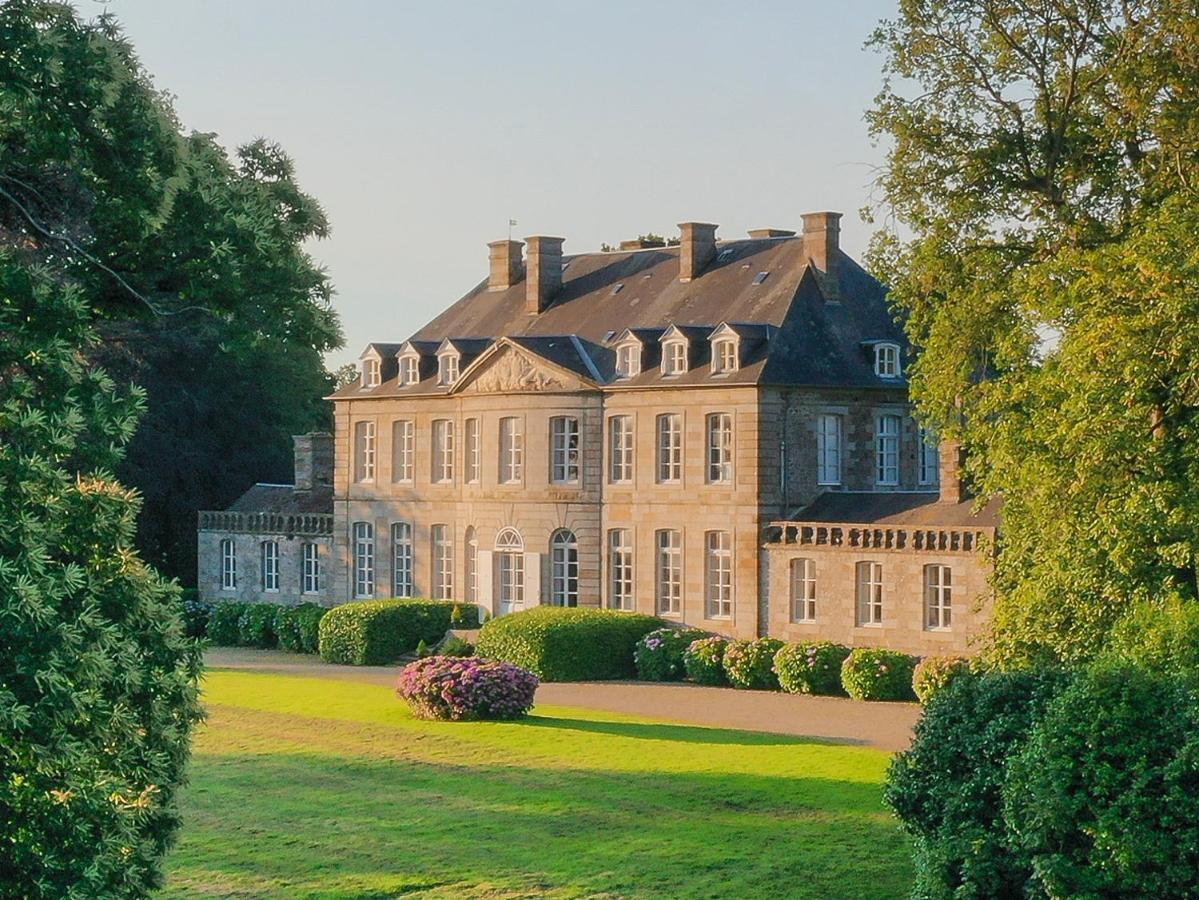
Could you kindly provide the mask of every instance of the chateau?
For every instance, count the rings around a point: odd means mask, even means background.
[[[904,371],[910,351],[887,307],[884,288],[839,248],[839,213],[804,214],[802,232],[760,228],[744,239],[717,240],[715,224],[682,223],[677,247],[633,240],[610,252],[564,254],[562,238],[538,236],[489,244],[489,276],[404,343],[371,343],[361,356],[361,379],[334,392],[335,434],[297,437],[297,484],[254,487],[229,510],[200,514],[200,589],[206,599],[262,597],[288,602],[416,596],[477,602],[495,616],[541,604],[634,610],[737,637],[824,638],[852,645],[879,645],[914,653],[966,652],[988,614],[987,551],[995,534],[995,509],[975,511],[959,486],[957,450],[922,432],[912,417]]]

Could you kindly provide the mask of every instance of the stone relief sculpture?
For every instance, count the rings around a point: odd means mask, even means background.
[[[562,379],[537,366],[527,357],[511,350],[507,350],[466,387],[466,391],[488,393],[519,392],[534,392],[546,390],[563,389],[568,387]]]

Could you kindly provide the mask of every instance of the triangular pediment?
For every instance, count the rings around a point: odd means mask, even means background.
[[[501,342],[483,355],[464,372],[454,390],[455,393],[518,393],[541,392],[570,392],[588,389],[588,385],[580,378],[567,370],[511,344]]]

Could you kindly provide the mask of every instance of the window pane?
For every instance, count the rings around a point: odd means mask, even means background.
[[[680,532],[672,530],[661,530],[656,533],[656,594],[657,609],[660,613],[677,614],[681,612],[682,566],[682,549]]]
[[[627,529],[613,529],[609,534],[609,601],[611,608],[629,610],[634,609],[633,590],[633,554],[630,535]]]
[[[633,476],[633,431],[632,418],[628,416],[613,416],[609,421],[609,444],[610,478],[611,482],[630,482]]]
[[[707,416],[707,442],[708,464],[707,480],[711,483],[732,483],[733,452],[733,428],[731,414],[718,413]]]
[[[414,593],[413,577],[414,571],[414,552],[412,536],[412,524],[405,522],[397,522],[392,525],[393,565],[392,594],[397,597],[411,597]]]
[[[579,567],[577,542],[573,532],[563,530],[555,533],[551,540],[551,603],[556,606],[573,607],[578,606],[578,583]]]
[[[551,421],[551,480],[555,483],[578,483],[580,467],[579,454],[579,431],[578,420],[573,417],[553,417]]]
[[[707,532],[706,537],[706,554],[705,579],[708,616],[712,618],[724,618],[732,616],[732,568],[731,537],[728,532]]]
[[[433,559],[433,600],[449,600],[453,598],[453,544],[448,525],[432,525],[431,536]]]
[[[877,483],[883,485],[896,485],[899,481],[899,459],[900,417],[896,415],[883,415],[878,417],[876,429],[876,475]]]
[[[373,421],[362,421],[355,424],[355,480],[359,482],[371,481],[374,477],[375,459],[375,425]]]
[[[816,590],[815,561],[811,559],[793,559],[791,563],[790,573],[793,620],[797,622],[812,622],[816,620]]]
[[[820,484],[832,485],[841,483],[841,416],[834,414],[824,414],[817,419],[817,477]]]
[[[392,477],[394,482],[413,482],[414,448],[414,423],[410,420],[398,420],[393,423],[392,448]]]
[[[857,563],[857,623],[862,626],[882,624],[882,564],[870,562]]]
[[[500,420],[500,480],[504,483],[515,483],[521,481],[523,474],[523,436],[520,419],[513,417],[505,417]]]
[[[663,414],[657,418],[657,481],[662,482],[676,482],[681,480],[682,472],[682,417],[678,414]]]
[[[354,566],[354,598],[364,598],[374,596],[374,547],[373,526],[367,522],[357,522],[353,526]]]

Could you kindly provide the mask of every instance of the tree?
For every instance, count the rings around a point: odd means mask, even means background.
[[[1004,497],[1002,544],[994,580],[997,595],[991,652],[1002,663],[1048,657],[1069,661],[1084,660],[1101,647],[1113,622],[1136,600],[1176,594],[1195,600],[1199,518],[1194,449],[1199,380],[1195,359],[1199,286],[1199,55],[1199,20],[1183,0],[1014,0],[903,0],[898,20],[882,24],[871,41],[886,57],[887,82],[869,115],[873,133],[891,142],[879,182],[885,211],[913,235],[908,241],[888,233],[877,237],[871,262],[885,281],[919,357],[909,369],[913,397],[926,424],[964,443],[968,475],[981,498]]]

